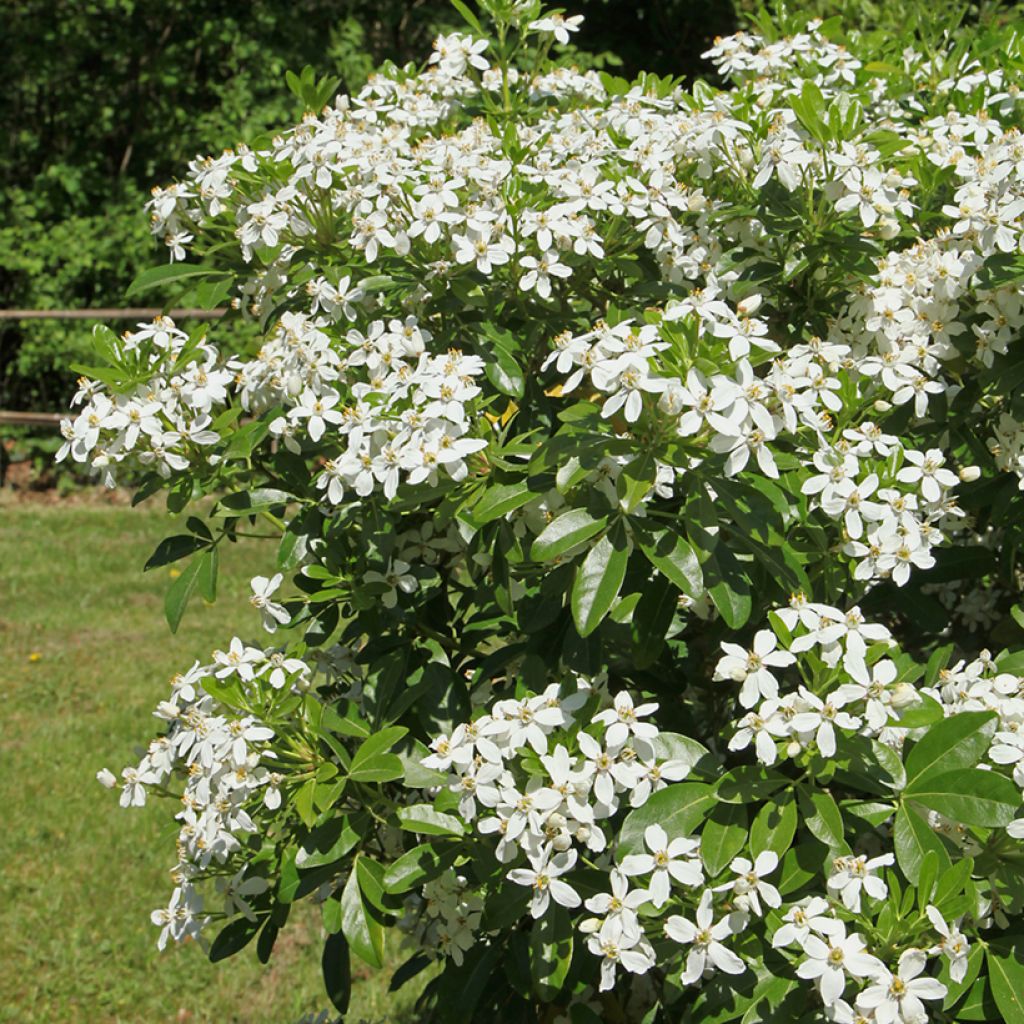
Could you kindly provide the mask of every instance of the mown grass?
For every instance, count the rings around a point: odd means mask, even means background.
[[[126,811],[93,780],[99,767],[121,771],[157,724],[149,716],[172,674],[227,642],[234,632],[252,633],[254,625],[245,597],[250,576],[266,569],[258,540],[239,543],[222,554],[220,596],[213,606],[191,606],[176,637],[170,634],[161,609],[171,569],[142,574],[141,566],[170,525],[159,512],[105,506],[0,504],[0,914],[0,1022],[59,1021],[66,1024],[286,1024],[328,1006],[319,973],[321,934],[316,910],[294,913],[267,968],[259,964],[251,948],[226,963],[211,965],[195,944],[158,953],[148,912],[166,900],[174,846],[167,804]],[[412,992],[388,995],[386,975],[359,971],[349,1021],[408,1022]]]

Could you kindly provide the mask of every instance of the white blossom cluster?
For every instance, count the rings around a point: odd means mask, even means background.
[[[899,586],[907,583],[912,565],[927,569],[936,564],[930,550],[962,514],[949,493],[959,482],[939,448],[923,452],[904,450],[901,441],[869,420],[845,430],[833,445],[825,439],[830,414],[844,409],[839,393],[846,375],[840,367],[849,356],[850,346],[827,343],[794,346],[773,362],[768,376],[758,378],[747,358],[751,345],[775,352],[780,347],[767,338],[767,324],[753,317],[750,299],[742,317],[705,293],[698,304],[684,301],[665,314],[668,321],[690,312],[697,314],[703,329],[728,340],[730,351],[737,358],[735,376],[718,373],[709,378],[693,367],[683,383],[658,366],[658,354],[671,346],[651,322],[639,328],[627,321],[613,327],[604,324],[582,335],[562,334],[545,362],[567,377],[560,390],[563,395],[576,389],[586,376],[598,391],[606,394],[601,411],[606,418],[622,411],[627,422],[637,421],[643,410],[644,394],[659,395],[654,415],[660,423],[671,423],[680,437],[705,440],[709,450],[728,454],[723,471],[730,478],[751,465],[773,480],[780,476],[770,442],[784,434],[805,433],[803,461],[815,472],[801,487],[827,515],[842,522],[848,542],[843,550],[857,561],[854,578],[866,580],[892,578]],[[906,463],[898,472],[888,472],[886,462],[896,451]],[[890,486],[880,486],[880,476],[891,476]]]
[[[665,322],[696,320],[698,333],[727,349],[717,373],[671,371],[656,359],[670,344],[653,326],[626,323],[560,334],[551,358],[571,393],[585,377],[601,396],[603,414],[635,425],[645,405],[679,420],[679,434],[724,455],[729,476],[753,465],[770,477],[779,475],[775,452],[788,434],[803,465],[843,442],[830,434],[837,416],[860,425],[870,404],[911,405],[920,418],[938,396],[953,401],[960,386],[943,371],[973,334],[969,355],[988,366],[1024,324],[1024,306],[1018,286],[983,287],[980,276],[992,257],[1020,251],[1024,192],[1024,142],[998,120],[1017,100],[999,73],[986,76],[967,66],[947,88],[978,97],[978,113],[926,118],[914,92],[893,95],[880,79],[864,87],[860,62],[810,25],[807,32],[770,44],[750,33],[721,40],[707,54],[739,87],[682,104],[679,95],[608,94],[597,75],[560,71],[530,81],[532,109],[516,126],[519,160],[511,160],[502,137],[481,119],[451,133],[443,129],[455,112],[501,84],[482,41],[455,33],[439,38],[427,68],[420,76],[375,76],[358,97],[344,97],[257,152],[245,149],[192,163],[188,180],[155,192],[150,204],[155,231],[169,240],[174,257],[213,220],[233,222],[242,254],[260,268],[241,287],[255,316],[281,304],[309,302],[309,313],[287,312],[256,361],[232,363],[246,408],[283,400],[290,407],[273,431],[287,442],[305,430],[314,441],[336,427],[348,443],[317,480],[331,502],[381,486],[390,497],[401,478],[434,481],[440,464],[458,479],[466,455],[482,446],[460,408],[482,370],[469,355],[424,357],[430,333],[422,323],[436,297],[428,283],[471,274],[554,303],[561,289],[600,289],[600,266],[617,255],[648,249],[679,296],[665,303]],[[958,180],[938,235],[876,258],[877,273],[850,296],[822,339],[788,345],[778,330],[783,296],[740,289],[743,262],[778,258],[772,235],[756,217],[729,215],[736,190],[760,189],[776,178],[786,190],[820,190],[841,218],[855,218],[868,244],[892,238],[915,215],[914,182],[900,163],[919,152]],[[418,318],[375,322],[343,337],[338,322],[357,320],[372,297],[352,272],[339,279],[297,273],[311,246],[338,246],[339,236],[369,266],[396,257],[422,271]],[[863,579],[899,569],[907,550],[925,565],[938,528],[929,513],[882,521],[857,553]],[[799,123],[791,107],[804,81],[862,111],[853,139],[823,143]],[[98,445],[91,422],[105,423],[103,404],[64,429],[80,462]],[[997,434],[1000,465],[1013,466],[1014,420],[1004,412]],[[896,142],[894,152],[880,152],[866,128],[881,119]],[[575,19],[538,20],[530,30],[562,37]],[[907,53],[906,69],[921,81],[934,72],[924,56]],[[565,110],[554,104],[583,98],[585,107]],[[444,402],[436,390],[454,389],[461,399]],[[765,138],[758,122],[765,111],[771,117]],[[354,366],[364,367],[363,380],[348,379]]]
[[[169,939],[198,938],[208,919],[197,881],[216,873],[228,916],[240,913],[253,917],[246,898],[264,892],[268,882],[257,875],[245,877],[246,867],[224,873],[242,847],[239,838],[258,831],[260,810],[275,811],[281,806],[283,775],[275,769],[274,730],[252,714],[236,716],[204,689],[204,681],[238,684],[254,697],[260,685],[270,686],[270,692],[309,689],[309,666],[276,650],[251,647],[235,636],[226,650],[215,651],[211,665],[196,664],[172,680],[170,698],[159,703],[154,715],[168,726],[165,733],[152,741],[139,763],[121,770],[121,807],[144,806],[149,792],[166,796],[176,779],[183,782],[178,814],[177,862],[171,872],[175,886],[167,907],[153,911],[152,921],[161,928],[158,944],[162,950]],[[99,781],[111,788],[118,784],[113,774],[105,769],[98,774]]]
[[[340,503],[348,490],[363,498],[376,488],[393,498],[400,482],[437,484],[440,470],[457,480],[467,475],[466,457],[487,447],[486,438],[466,436],[478,424],[466,410],[482,392],[476,381],[483,373],[483,361],[456,349],[435,356],[425,348],[432,335],[419,327],[415,319],[374,321],[364,335],[353,327],[340,345],[325,334],[326,319],[286,312],[254,360],[232,359],[220,366],[216,350],[204,343],[188,350],[189,338],[166,317],[123,337],[124,353],[148,356],[142,381],[125,394],[109,394],[102,382],[83,381],[73,402],[86,404],[75,419],[61,423],[65,441],[56,459],[72,458],[102,471],[109,487],[115,483],[115,465],[127,459],[166,478],[203,460],[218,461],[221,453],[203,454],[225,436],[212,428],[211,414],[222,413],[236,394],[241,408],[254,414],[280,406],[287,411],[270,422],[270,433],[292,451],[301,452],[302,439],[335,447],[339,454],[327,460],[316,482],[332,505]],[[179,369],[183,351],[197,356]]]
[[[136,331],[124,333],[118,345],[121,358],[139,365],[138,382],[122,392],[112,392],[103,382],[81,378],[71,405],[83,405],[75,419],[64,419],[60,425],[64,441],[55,458],[59,462],[69,457],[99,472],[107,486],[115,486],[117,464],[129,460],[166,478],[174,472],[186,469],[222,438],[212,427],[212,414],[223,406],[233,374],[218,363],[217,349],[203,340],[193,341],[167,317],[159,317],[150,324],[139,324]]]
[[[462,964],[465,952],[475,943],[483,908],[483,900],[471,887],[466,877],[452,869],[425,883],[421,890],[421,899],[415,900],[422,909],[422,915],[413,933],[423,948],[436,950],[441,957],[450,957],[458,965]]]
[[[840,911],[860,914],[889,893],[880,869],[893,863],[893,854],[838,856],[826,881],[828,894],[805,897],[787,907],[772,879],[781,861],[777,853],[765,850],[752,857],[736,856],[718,880],[706,878],[699,835],[671,835],[659,824],[648,825],[629,852],[621,853],[622,837],[603,828],[621,807],[640,807],[664,784],[686,778],[696,756],[688,748],[663,761],[655,749],[672,743],[649,721],[657,705],[635,703],[625,690],[605,699],[600,686],[578,679],[576,692],[566,695],[556,683],[537,696],[497,701],[487,713],[434,740],[423,766],[449,773],[448,789],[459,797],[458,814],[493,842],[497,861],[512,866],[507,879],[530,890],[529,916],[542,919],[557,904],[572,913],[591,953],[600,959],[600,991],[613,988],[619,971],[642,976],[660,963],[652,940],[660,935],[676,943],[682,985],[699,984],[717,972],[738,976],[751,968],[729,943],[772,910],[782,917],[771,938],[776,949],[796,948],[795,975],[815,983],[830,1020],[912,1022],[923,1020],[923,1002],[942,998],[947,990],[937,979],[922,976],[929,956],[946,956],[955,981],[964,976],[969,948],[965,937],[931,906],[927,916],[937,938],[932,948],[904,950],[893,969],[868,950],[865,938],[842,918]],[[480,905],[467,893],[466,882],[452,870],[424,886],[422,895],[431,916],[422,931],[458,962],[476,940]],[[816,643],[828,664],[862,660],[869,644],[889,641],[888,630],[865,623],[855,608],[848,615],[800,601],[780,617],[809,624],[802,650]],[[767,686],[771,668],[790,663],[793,656],[774,650],[774,636],[762,630],[752,652],[732,651],[723,660],[730,679],[737,675],[729,666],[743,664],[747,687]],[[573,878],[583,862],[608,874],[608,891],[583,899]],[[833,718],[827,711],[798,731],[807,742],[831,729]],[[610,707],[585,717],[595,698]]]
[[[867,654],[871,644],[894,646],[888,628],[867,622],[856,606],[845,612],[795,595],[790,607],[775,610],[778,622],[787,636],[782,646],[777,629],[758,630],[748,651],[731,641],[722,643],[723,655],[715,668],[714,679],[739,683],[738,703],[746,710],[730,740],[728,749],[743,750],[752,745],[760,763],[774,765],[782,751],[786,757],[796,757],[812,747],[827,758],[836,755],[838,734],[860,734],[893,740],[903,735],[895,725],[900,710],[917,700],[917,689],[898,679],[897,667],[891,659],[883,657],[869,662]],[[817,692],[802,684],[786,693],[780,686],[779,671],[796,664],[801,654],[812,650],[829,669],[837,670],[836,680],[825,690]]]

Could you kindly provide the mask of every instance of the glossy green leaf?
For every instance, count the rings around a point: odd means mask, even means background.
[[[593,517],[586,509],[576,508],[563,513],[550,522],[545,528],[533,541],[530,550],[530,557],[536,561],[550,561],[560,557],[567,552],[588,540],[603,530],[609,521],[607,517]]]
[[[911,883],[916,884],[919,878],[923,861],[926,855],[931,852],[937,856],[941,870],[950,867],[949,856],[943,843],[923,818],[911,807],[901,806],[897,812],[894,825],[894,846],[897,862],[904,875]]]
[[[381,782],[390,781],[401,777],[403,773],[402,761],[398,756],[387,752],[409,731],[405,727],[393,726],[373,734],[364,741],[353,756],[347,773],[354,782]]]
[[[978,764],[987,751],[997,725],[997,716],[990,712],[962,712],[935,723],[915,745],[906,758],[907,792],[912,792],[919,781],[931,775],[949,772],[959,768],[971,768]]]
[[[577,570],[572,590],[571,603],[573,618],[580,637],[589,636],[602,622],[617,598],[624,579],[629,556],[629,548],[623,530],[620,526],[601,538],[589,552]]]
[[[906,796],[961,824],[992,827],[1004,827],[1012,821],[1022,801],[1020,790],[1009,780],[993,772],[979,769],[963,769],[939,774],[928,774],[917,779],[905,792]]]
[[[421,834],[445,836],[460,836],[464,834],[464,827],[460,819],[454,816],[437,811],[429,804],[418,804],[398,809],[397,814],[401,828],[407,831]]]
[[[700,838],[700,854],[709,878],[713,878],[720,874],[743,849],[747,843],[749,833],[747,809],[745,805],[718,802],[712,809],[705,822]]]
[[[478,500],[469,510],[469,518],[473,524],[482,525],[498,519],[519,508],[537,496],[531,489],[526,480],[514,483],[493,485],[485,489]]]
[[[781,859],[790,848],[796,831],[798,820],[797,804],[792,793],[786,792],[777,800],[766,803],[758,813],[750,829],[749,845],[753,857],[765,850],[776,853]]]
[[[993,945],[988,951],[987,962],[989,977],[993,996],[1005,1024],[1024,1024],[1024,963],[1021,958],[1024,953],[1024,941],[1018,940],[1015,945],[1008,948]]]
[[[574,929],[567,910],[558,905],[552,905],[548,912],[533,924],[530,935],[530,957],[531,975],[535,989],[543,1001],[549,1001],[557,996],[564,985],[572,961]]]
[[[342,932],[353,952],[371,966],[379,968],[383,965],[383,949],[384,941],[383,926],[372,917],[360,891],[357,870],[351,870],[341,896],[342,916]]]
[[[752,602],[749,579],[740,562],[723,544],[719,544],[705,564],[706,583],[711,599],[726,625],[733,630],[740,629],[749,620],[752,610]]]
[[[383,878],[383,884],[386,892],[394,894],[405,892],[433,876],[440,871],[442,860],[441,854],[435,845],[427,843],[415,847],[403,854],[386,868]]]
[[[231,921],[221,929],[211,945],[208,956],[211,962],[219,962],[232,956],[247,946],[259,930],[261,921],[241,917]]]
[[[799,805],[802,822],[813,836],[834,850],[843,851],[848,850],[842,814],[833,797],[826,790],[802,787],[799,792]]]
[[[228,272],[215,270],[210,267],[180,262],[150,268],[142,272],[134,279],[125,292],[125,298],[129,299],[140,293],[160,287],[166,288],[186,281],[193,281],[198,278],[223,277]]]
[[[643,553],[653,566],[684,593],[695,599],[703,593],[704,583],[702,568],[696,554],[687,541],[672,530],[662,530],[640,540],[640,546]]]
[[[690,836],[716,802],[712,788],[706,784],[684,782],[670,785],[652,794],[642,806],[631,811],[624,820],[616,853],[619,860],[627,854],[641,851],[643,847],[643,833],[650,824],[660,824],[671,838]]]
[[[177,578],[172,582],[165,595],[164,608],[166,619],[172,633],[176,633],[186,608],[199,582],[200,575],[203,570],[204,553],[194,557]]]
[[[326,992],[333,1006],[343,1015],[347,1013],[351,994],[351,977],[350,960],[348,944],[343,934],[339,933],[327,936],[321,958],[321,968]]]

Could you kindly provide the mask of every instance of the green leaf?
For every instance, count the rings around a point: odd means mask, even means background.
[[[372,967],[380,968],[383,964],[383,926],[372,917],[360,891],[358,872],[354,868],[350,872],[342,894],[342,932],[352,951]]]
[[[787,792],[776,801],[766,802],[751,825],[749,842],[751,854],[755,857],[765,850],[775,852],[781,859],[791,847],[798,821],[797,805],[791,793]]]
[[[172,633],[176,633],[185,610],[192,595],[198,584],[200,575],[204,568],[203,563],[204,555],[193,558],[189,564],[171,584],[165,596],[164,607],[166,619]]]
[[[746,845],[748,838],[748,818],[746,805],[740,804],[719,803],[715,805],[707,819],[701,834],[700,845],[700,854],[709,877],[713,878],[722,872]]]
[[[995,944],[988,950],[987,961],[990,982],[994,999],[1005,1024],[1024,1024],[1024,965],[1019,958],[1017,950],[1021,948],[1021,940],[1017,940],[1016,947],[1006,952],[997,952]]]
[[[222,498],[212,512],[212,516],[224,518],[238,518],[257,514],[288,503],[295,500],[290,493],[271,488],[257,488],[251,491],[236,492]]]
[[[499,392],[516,399],[522,398],[525,390],[523,371],[519,364],[509,352],[500,346],[495,345],[492,350],[493,358],[486,361],[485,370],[488,379]]]
[[[994,1000],[988,976],[982,975],[972,985],[963,1001],[957,1007],[953,1016],[957,1022],[966,1021],[993,1022],[998,1019],[999,1009]]]
[[[1020,790],[1007,779],[992,772],[979,769],[962,769],[940,774],[931,774],[919,779],[904,792],[906,796],[961,824],[989,827],[1004,827],[1012,821],[1021,802]]]
[[[368,856],[364,854],[357,856],[354,865],[358,883],[365,903],[385,914],[390,912],[383,902],[384,891],[384,866]]]
[[[849,849],[845,840],[845,830],[842,814],[833,797],[824,790],[801,787],[799,791],[799,805],[803,823],[815,838],[826,844],[830,849],[843,851]]]
[[[316,820],[316,815],[313,805],[316,787],[316,779],[308,779],[298,790],[293,799],[293,803],[300,818],[308,828],[312,828]]]
[[[911,807],[901,806],[897,812],[894,825],[894,845],[897,862],[904,875],[913,884],[917,884],[925,856],[932,852],[937,856],[941,870],[948,870],[950,863],[949,856],[943,843],[923,818]]]
[[[676,783],[654,793],[642,806],[631,811],[624,820],[616,853],[618,860],[627,854],[641,851],[643,847],[643,833],[650,824],[659,824],[664,828],[670,839],[689,836],[715,803],[712,787],[702,783]]]
[[[663,649],[665,636],[671,626],[678,603],[678,591],[672,582],[658,574],[650,583],[646,584],[632,615],[631,628],[634,664],[641,669],[652,665]]]
[[[357,782],[386,782],[402,777],[404,769],[400,758],[394,754],[387,753],[408,731],[405,727],[393,726],[373,734],[365,740],[354,754],[348,770],[348,777]]]
[[[407,982],[418,975],[425,969],[435,962],[433,958],[424,953],[415,953],[395,970],[390,981],[388,991],[393,992],[397,991]]]
[[[922,912],[931,901],[941,864],[940,856],[936,850],[930,848],[924,855],[921,861],[918,879],[916,883],[917,891],[918,909]]]
[[[556,904],[542,917],[533,924],[530,935],[530,958],[531,974],[535,988],[543,1001],[550,1001],[560,993],[569,971],[573,949],[573,927],[567,911]]]
[[[662,530],[652,535],[649,540],[641,540],[640,545],[642,552],[656,569],[678,587],[682,592],[695,599],[703,593],[704,583],[701,567],[693,548],[678,534],[670,530]]]
[[[219,561],[219,549],[215,546],[211,546],[200,558],[200,566],[197,579],[197,587],[200,595],[205,602],[213,603],[216,599],[216,591]]]
[[[132,282],[125,293],[125,299],[151,289],[201,277],[226,277],[228,272],[215,270],[210,267],[184,263],[174,263],[148,269],[137,276]]]
[[[189,534],[179,534],[167,537],[162,540],[143,567],[144,572],[177,561],[205,547],[207,542],[202,538]]]
[[[595,518],[585,509],[571,509],[557,517],[533,540],[530,550],[530,557],[535,561],[550,561],[559,557],[602,531],[608,523],[608,517]]]
[[[642,503],[655,484],[657,469],[657,462],[652,452],[648,451],[636,457],[623,468],[616,485],[621,508],[628,514],[634,512]]]
[[[480,526],[504,516],[508,513],[517,509],[537,496],[525,480],[511,484],[501,484],[487,488],[469,510],[469,518],[472,524]]]
[[[621,525],[617,525],[610,534],[603,536],[588,553],[577,571],[572,589],[571,602],[573,618],[580,637],[588,636],[600,625],[617,598],[624,579],[629,556],[629,546]]]
[[[486,38],[486,34],[479,21],[466,4],[461,0],[450,0],[451,4],[473,30],[476,34],[478,38]]]
[[[332,865],[339,861],[356,846],[369,824],[370,818],[366,812],[357,812],[332,819],[317,827],[306,837],[302,839],[300,849],[296,855],[296,866],[303,869]]]
[[[911,791],[919,780],[924,780],[930,775],[948,772],[960,768],[971,768],[978,764],[987,751],[997,724],[997,716],[991,712],[974,711],[960,713],[946,718],[932,726],[906,757],[907,791]]]
[[[257,920],[250,921],[248,918],[242,917],[230,921],[218,934],[211,945],[208,956],[211,962],[216,963],[232,956],[248,945],[255,936],[263,921]]]
[[[351,979],[350,960],[348,944],[343,934],[337,933],[328,936],[324,944],[321,960],[321,968],[326,991],[333,1006],[343,1015],[347,1013],[351,994]]]
[[[383,878],[384,889],[389,895],[405,892],[441,871],[442,858],[433,844],[426,843],[417,846],[406,852],[386,868]]]
[[[464,835],[464,826],[459,818],[437,811],[429,804],[418,804],[398,809],[397,814],[401,828],[407,831],[426,835],[459,836]]]
[[[750,618],[752,607],[749,578],[738,559],[721,542],[704,565],[708,575],[708,591],[716,608],[729,628],[735,630],[740,629]]]

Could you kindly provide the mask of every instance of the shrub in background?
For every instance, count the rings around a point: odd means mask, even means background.
[[[172,630],[195,594],[214,599],[220,548],[254,529],[274,537],[252,586],[253,628],[179,675],[155,714],[167,725],[120,781],[123,805],[169,795],[179,830],[168,905],[153,912],[160,942],[197,938],[217,960],[251,944],[267,960],[296,900],[314,899],[324,916],[324,982],[344,1013],[352,956],[380,968],[397,929],[423,946],[394,973],[395,987],[440,959],[420,1003],[424,1020],[1021,1022],[1024,958],[1020,937],[1024,684],[1020,574],[1024,167],[1018,37],[985,30],[845,45],[839,23],[816,21],[788,37],[746,33],[720,40],[709,54],[733,86],[723,91],[645,74],[637,82],[550,65],[547,55],[579,28],[579,19],[526,2],[487,0],[484,22],[458,2],[469,31],[442,35],[423,69],[388,67],[351,98],[306,74],[292,81],[309,109],[301,124],[265,144],[194,161],[182,181],[155,191],[148,208],[175,261],[144,275],[139,285],[202,286],[262,332],[252,358],[220,350],[217,327],[186,333],[165,317],[119,337],[101,329],[60,452],[114,482],[126,468],[147,473],[138,500],[163,492],[184,524],[155,551],[149,566],[188,559],[165,601]]]

